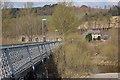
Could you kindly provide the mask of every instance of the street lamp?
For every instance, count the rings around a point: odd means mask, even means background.
[[[46,21],[46,19],[42,19],[42,35],[44,43],[46,40],[44,27],[44,21]]]
[[[55,35],[55,40],[58,41],[58,37],[56,36]],[[56,28],[55,32],[57,33],[58,31]]]

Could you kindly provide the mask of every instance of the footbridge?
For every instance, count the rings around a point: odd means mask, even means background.
[[[42,42],[30,43],[18,44],[2,45],[0,47],[0,79],[13,78],[13,77],[15,78],[19,78],[28,72],[32,69],[33,71],[35,68],[35,64],[36,66],[39,62],[44,61],[44,59],[48,58],[52,53],[53,52],[59,48],[61,43],[60,41],[55,41],[57,42]]]

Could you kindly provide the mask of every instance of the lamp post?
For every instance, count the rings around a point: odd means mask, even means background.
[[[42,19],[42,37],[44,42],[46,42],[45,32],[44,27],[44,21],[46,21],[46,19]]]
[[[55,40],[56,41],[58,41],[58,37],[56,35]],[[55,32],[57,33],[58,31],[56,28]]]

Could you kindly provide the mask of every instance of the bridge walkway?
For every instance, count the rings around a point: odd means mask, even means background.
[[[49,58],[49,57],[52,53],[53,52],[58,49],[61,43],[62,42],[57,41],[56,42],[52,42],[34,43],[25,44],[7,45],[1,45],[0,48],[0,70],[1,68],[0,73],[0,77],[1,79],[5,78],[9,78],[13,77],[15,78],[19,78],[23,76],[32,69],[33,70],[34,70],[36,65],[40,63],[42,60],[43,62],[45,58]]]

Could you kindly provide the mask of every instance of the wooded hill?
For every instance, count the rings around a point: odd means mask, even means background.
[[[46,5],[42,7],[28,8],[18,8],[4,9],[2,11],[2,15],[3,13],[2,17],[3,19],[8,18],[14,18],[19,17],[20,11],[21,10],[27,10],[31,9],[31,13],[32,12],[37,16],[49,15],[53,15],[52,14],[54,10],[54,7],[58,4],[54,4],[52,5]]]
[[[98,13],[103,13],[108,12],[108,11],[114,15],[119,15],[117,14],[118,10],[115,14],[115,11],[119,9],[118,8],[117,6],[113,6],[112,8],[108,9],[103,9],[91,8],[87,6],[83,5],[80,7],[76,7],[74,6],[75,13],[79,14],[80,13],[91,13],[92,11],[93,14]],[[31,8],[31,11],[35,13],[36,15],[36,16],[51,15],[52,15],[53,12],[55,7],[57,4],[52,4],[54,5],[46,5],[42,7],[39,7]],[[3,14],[2,12],[3,16],[2,14],[2,19],[9,18],[14,18],[19,17],[20,11],[21,10],[26,10],[30,8],[12,8],[10,9],[4,9],[2,10]]]

